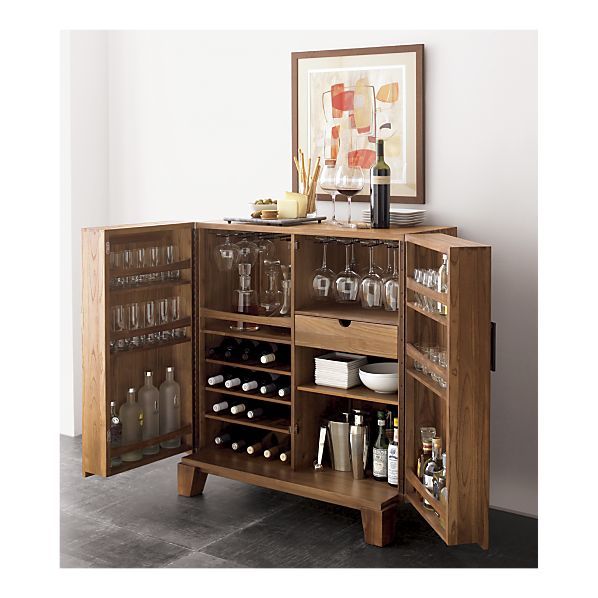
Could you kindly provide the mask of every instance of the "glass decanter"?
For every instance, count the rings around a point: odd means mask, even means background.
[[[283,301],[279,314],[281,316],[289,316],[291,309],[291,265],[285,266],[284,264],[281,268],[283,277],[282,283]]]
[[[260,305],[265,311],[267,316],[272,316],[277,314],[281,307],[283,299],[283,294],[280,283],[281,273],[281,265],[279,260],[270,260],[266,259],[263,263],[266,277],[266,283],[265,290],[262,292]]]
[[[251,287],[252,283],[251,279],[252,269],[252,263],[238,263],[239,279],[239,287],[233,291],[232,302],[232,310],[237,313],[253,315],[258,315],[257,293]],[[229,325],[231,330],[240,331],[252,331],[259,330],[259,325],[239,321],[234,324]]]

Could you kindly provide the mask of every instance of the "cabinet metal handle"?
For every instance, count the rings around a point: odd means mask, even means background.
[[[491,321],[491,353],[490,366],[492,372],[496,371],[496,323]]]

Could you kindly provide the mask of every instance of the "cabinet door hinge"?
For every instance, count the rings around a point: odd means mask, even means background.
[[[105,249],[106,255],[109,255],[110,253],[110,243],[108,240],[105,244]]]

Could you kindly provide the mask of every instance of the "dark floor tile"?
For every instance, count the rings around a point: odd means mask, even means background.
[[[182,557],[167,565],[168,568],[238,568],[242,565],[201,552],[193,552]]]

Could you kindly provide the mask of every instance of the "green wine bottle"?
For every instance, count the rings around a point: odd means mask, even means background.
[[[384,162],[384,141],[381,139],[377,139],[377,161],[371,170],[371,224],[372,228],[390,228],[390,186],[391,174],[390,167]]]

